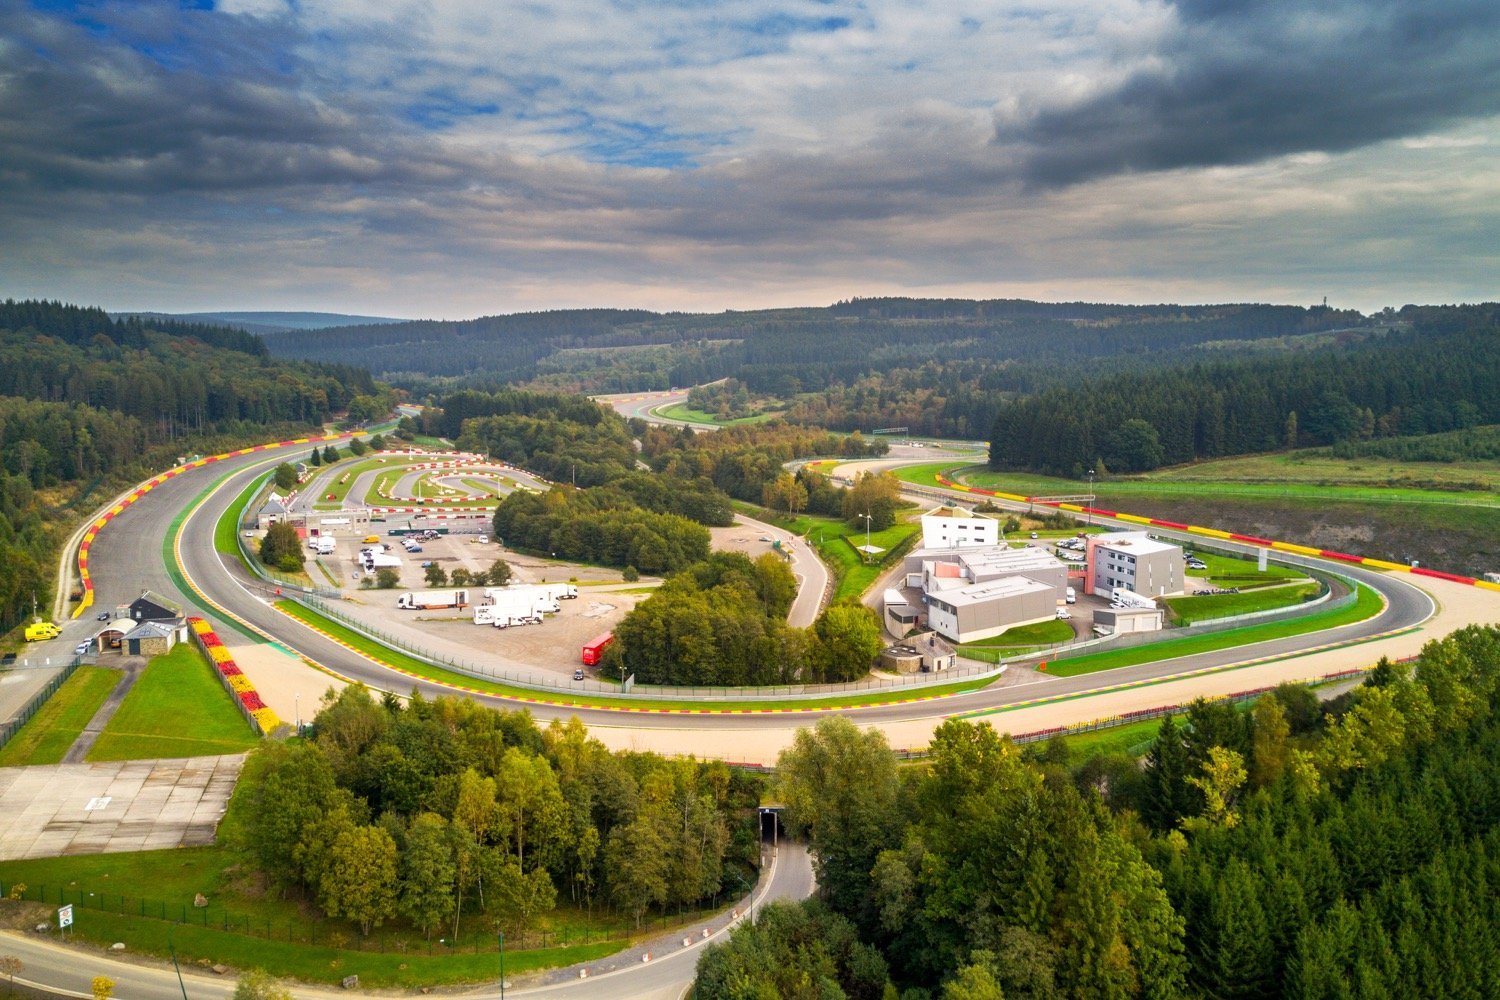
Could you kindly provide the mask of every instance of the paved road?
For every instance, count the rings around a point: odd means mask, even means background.
[[[878,726],[918,720],[937,722],[950,715],[996,708],[1041,697],[1096,692],[1128,682],[1158,679],[1249,660],[1297,652],[1309,646],[1366,637],[1419,624],[1433,613],[1432,598],[1404,579],[1342,564],[1337,570],[1386,594],[1390,606],[1374,619],[1311,636],[1301,636],[1071,678],[1056,678],[1042,687],[982,690],[933,702],[878,706],[845,712],[858,723]],[[233,477],[186,520],[179,552],[188,576],[217,603],[339,673],[380,690],[394,689],[405,694],[413,685],[434,696],[447,690],[442,686],[395,675],[286,618],[268,606],[263,587],[250,581],[238,563],[227,567],[212,548],[213,523],[252,473],[242,472]],[[736,759],[760,759],[743,755],[732,733],[780,729],[788,742],[795,727],[809,725],[826,712],[799,713],[790,719],[771,719],[755,714],[710,716],[616,712],[607,710],[528,704],[528,708],[541,720],[577,715],[611,745],[675,752],[681,745],[678,738],[659,738],[659,733],[714,731],[713,745],[697,745],[697,753]],[[148,538],[165,531],[174,511],[210,481],[191,474],[177,477],[148,496],[134,516],[137,529]],[[95,542],[93,564],[96,575],[107,579],[132,567],[121,532],[104,531]],[[1107,705],[1079,706],[1078,718],[1091,719],[1110,713]],[[155,565],[138,569],[165,589],[165,571]],[[516,703],[478,695],[479,700],[506,707]],[[1289,562],[1318,563],[1290,556]]]
[[[233,977],[207,976],[192,968],[183,969],[183,986],[169,965],[143,965],[117,960],[96,951],[83,951],[55,943],[50,937],[0,931],[0,952],[17,956],[25,965],[16,982],[66,996],[92,999],[91,978],[105,974],[117,983],[113,995],[118,1000],[178,1000],[185,991],[196,1000],[217,1000],[231,996],[235,985]],[[735,922],[730,921],[706,941],[698,937],[689,948],[682,948],[679,937],[654,942],[652,960],[593,977],[531,987],[519,982],[506,990],[507,997],[540,997],[549,1000],[596,1000],[613,997],[622,1000],[677,1000],[691,981],[705,944],[723,942]],[[754,909],[771,900],[806,898],[814,887],[810,856],[803,845],[783,841],[755,898]],[[297,1000],[334,1000],[351,996],[349,991],[297,985],[292,991]],[[495,982],[459,994],[493,998],[496,994]],[[78,919],[87,919],[88,910],[78,912]]]
[[[666,391],[601,395],[590,397],[597,402],[613,408],[627,419],[640,418],[652,423],[675,426],[686,426],[701,432],[717,429],[717,425],[700,423],[657,416],[652,410],[686,402],[688,395],[688,389]]]

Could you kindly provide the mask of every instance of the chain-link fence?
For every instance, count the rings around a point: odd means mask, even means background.
[[[19,711],[8,721],[0,725],[0,748],[4,747],[41,709],[45,704],[72,675],[78,667],[88,661],[85,657],[76,655],[62,667],[59,673],[48,681],[43,688],[36,692]]]

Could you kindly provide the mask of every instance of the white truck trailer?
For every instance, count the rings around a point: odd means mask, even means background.
[[[558,588],[572,585],[540,584],[520,584],[498,588],[486,588],[486,595],[497,601],[516,599],[532,602],[547,614],[560,612],[559,597],[567,598],[558,592]],[[575,587],[573,591],[573,597],[577,596]]]
[[[382,568],[388,568],[399,569],[402,564],[400,559],[395,556],[377,552],[368,552],[363,555],[362,561],[366,571],[372,572]]]
[[[465,608],[469,603],[469,591],[465,589],[447,589],[401,593],[397,598],[397,607],[401,609],[414,610],[426,610],[446,608]]]
[[[503,588],[498,588],[498,593],[494,597],[494,603],[476,607],[474,620],[476,624],[488,624],[501,629],[513,625],[540,624],[543,620],[543,608],[539,606],[534,595],[526,594],[506,593]]]

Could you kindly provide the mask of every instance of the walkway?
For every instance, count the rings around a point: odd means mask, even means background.
[[[120,669],[124,675],[123,680],[117,684],[102,706],[96,712],[62,760],[62,764],[80,764],[85,762],[86,756],[139,678],[147,663],[144,657],[122,657],[117,664],[109,664],[108,669]]]

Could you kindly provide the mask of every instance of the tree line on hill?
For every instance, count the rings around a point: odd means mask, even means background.
[[[1165,718],[1143,767],[1124,753],[1099,754],[1072,768],[1063,742],[1021,752],[987,725],[950,720],[935,733],[925,765],[899,769],[882,736],[833,718],[802,732],[779,762],[775,790],[791,826],[806,833],[816,858],[819,899],[800,907],[786,903],[701,956],[696,996],[703,1000],[747,996],[898,997],[904,1000],[1017,997],[1489,996],[1500,988],[1500,751],[1500,628],[1471,627],[1427,645],[1411,666],[1380,662],[1361,687],[1321,705],[1306,689],[1284,687],[1255,701],[1248,715],[1224,704],[1196,703],[1182,720]]]
[[[1101,462],[1111,471],[1134,472],[1201,459],[1307,445],[1334,445],[1380,437],[1432,434],[1500,422],[1500,307],[1484,306],[1453,310],[1410,310],[1412,331],[1300,356],[1269,357],[1107,376],[1001,404],[991,432],[990,466],[997,469],[1026,469],[1079,478]]]
[[[91,502],[100,486],[116,487],[172,465],[186,450],[215,451],[302,433],[360,399],[390,398],[365,372],[348,367],[273,360],[255,337],[222,327],[140,319],[113,320],[101,310],[52,302],[8,300],[0,304],[0,567],[0,630],[7,630],[51,604],[54,560],[64,526]]]
[[[630,752],[611,753],[575,720],[538,729],[527,712],[497,712],[461,698],[375,700],[358,684],[326,697],[305,743],[268,743],[248,765],[257,778],[251,789],[244,845],[275,888],[299,893],[326,916],[348,919],[363,930],[396,924],[427,937],[457,935],[476,924],[514,937],[543,929],[560,899],[584,907],[605,906],[639,924],[649,911],[700,904],[752,881],[759,852],[754,811],[759,799],[758,779],[724,766]]]
[[[786,618],[797,593],[797,581],[781,556],[769,552],[752,561],[742,553],[716,552],[669,578],[662,586],[635,608],[614,629],[616,641],[606,653],[600,670],[623,679],[632,675],[641,683],[682,686],[757,686],[851,681],[867,674],[883,643],[875,612],[855,603],[833,605],[825,610],[810,629],[788,626]]]

